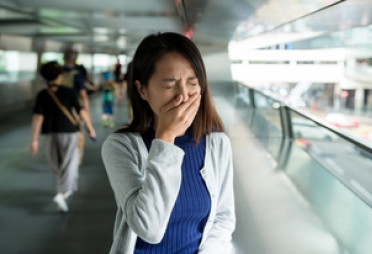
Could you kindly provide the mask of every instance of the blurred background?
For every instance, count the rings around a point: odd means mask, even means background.
[[[233,148],[235,177],[234,183],[237,219],[237,228],[233,235],[234,253],[275,254],[372,254],[372,0],[105,0],[76,1],[72,0],[0,0],[0,253],[108,253],[112,240],[112,230],[116,209],[115,200],[100,157],[101,144],[114,129],[101,124],[102,105],[100,88],[106,82],[104,74],[110,73],[119,59],[122,74],[126,75],[128,65],[140,41],[149,34],[160,32],[177,32],[191,39],[199,48],[204,60],[216,107],[224,123]],[[84,66],[89,74],[89,80],[94,89],[88,90],[91,105],[90,114],[98,135],[97,143],[86,141],[86,155],[80,170],[80,191],[69,200],[70,212],[64,215],[57,213],[51,201],[54,191],[54,181],[46,162],[42,146],[40,155],[32,156],[28,153],[31,130],[31,111],[37,94],[46,84],[37,72],[42,63],[55,60],[63,65],[63,53],[68,47],[78,52],[77,64]],[[128,98],[115,101],[115,124],[118,128],[130,122]]]

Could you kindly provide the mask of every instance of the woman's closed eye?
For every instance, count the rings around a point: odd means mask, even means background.
[[[170,79],[164,79],[163,82],[164,82],[163,87],[166,89],[171,89],[175,87],[176,83],[176,79],[172,78],[168,78]]]
[[[188,79],[187,83],[192,86],[197,86],[198,84],[198,79],[194,76],[193,76],[189,78]]]
[[[163,85],[164,88],[167,89],[173,89],[175,86],[176,85],[172,82],[168,82],[168,83]]]

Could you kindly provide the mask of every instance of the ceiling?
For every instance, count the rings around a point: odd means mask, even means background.
[[[263,17],[259,18],[259,15],[255,15],[248,20],[242,23],[236,30],[234,37],[234,42],[243,42],[245,48],[262,48],[290,42],[302,41],[314,41],[313,38],[327,38],[328,42],[324,43],[324,39],[318,41],[321,43],[311,43],[302,43],[301,47],[304,46],[308,48],[323,48],[333,46],[343,47],[351,45],[348,37],[352,36],[354,40],[355,45],[362,44],[369,40],[371,43],[372,27],[372,0],[349,0],[338,2],[312,12],[299,18],[294,19],[290,22],[283,22],[278,27],[272,24],[281,22],[270,21],[270,17]]]
[[[225,48],[231,39],[238,40],[253,38],[280,28],[284,25],[296,22],[330,6],[345,1],[327,0],[104,0],[91,0],[87,1],[67,0],[0,0],[0,34],[10,34],[58,41],[71,44],[78,43],[86,45],[93,51],[100,49],[109,49],[119,52],[131,52],[135,49],[142,38],[151,33],[171,31],[190,35],[198,46],[206,49]],[[352,2],[357,0],[350,0],[346,2]]]

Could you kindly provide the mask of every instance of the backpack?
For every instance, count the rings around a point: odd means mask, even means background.
[[[74,79],[75,75],[79,74],[79,71],[74,69],[70,70],[64,70],[63,75],[62,85],[65,87],[73,89],[74,85]]]

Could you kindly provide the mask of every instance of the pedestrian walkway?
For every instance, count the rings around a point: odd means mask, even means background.
[[[113,129],[102,127],[100,118],[101,110],[100,94],[92,95],[91,102],[92,121],[97,130],[97,142],[95,143],[86,138],[85,156],[80,170],[79,191],[69,198],[68,203],[70,211],[65,214],[57,212],[56,205],[52,200],[55,194],[55,187],[56,181],[47,164],[44,152],[45,147],[41,136],[40,141],[40,152],[35,156],[31,156],[28,151],[31,132],[31,109],[25,111],[8,118],[1,122],[0,129],[0,215],[0,253],[9,254],[80,254],[84,253],[95,254],[108,253],[112,242],[113,225],[116,212],[116,203],[101,160],[100,150],[102,142]],[[125,117],[126,107],[118,110],[117,115]],[[117,118],[117,127],[125,122],[127,118]]]
[[[100,151],[102,142],[114,129],[102,127],[100,116],[101,112],[100,94],[91,96],[91,115],[97,131],[97,144],[86,139],[85,157],[80,170],[79,191],[68,200],[70,209],[68,213],[58,213],[52,199],[55,194],[55,179],[47,165],[42,146],[39,155],[32,157],[28,151],[31,116],[31,112],[24,112],[8,119],[0,128],[0,142],[2,146],[0,156],[0,253],[9,254],[85,254],[108,253],[112,240],[113,225],[116,211],[114,196],[101,160]],[[316,216],[284,173],[276,170],[276,164],[251,132],[242,118],[236,113],[233,105],[229,99],[227,90],[230,84],[220,84],[221,87],[212,86],[212,91],[221,90],[214,94],[215,103],[226,127],[226,132],[230,137],[233,150],[234,164],[234,181],[237,221],[237,226],[233,236],[234,254],[244,254],[248,253],[261,254],[339,254],[337,242]],[[127,107],[116,108],[116,126],[120,126],[127,121]]]
[[[233,104],[226,98],[229,93],[221,84],[220,88],[213,86],[215,104],[219,113],[222,118],[232,145],[234,166],[234,185],[237,221],[236,229],[233,235],[234,254],[341,254],[336,240],[310,207],[301,194],[291,182],[290,178],[282,171],[277,169],[277,163],[253,134],[244,118],[239,114]]]

